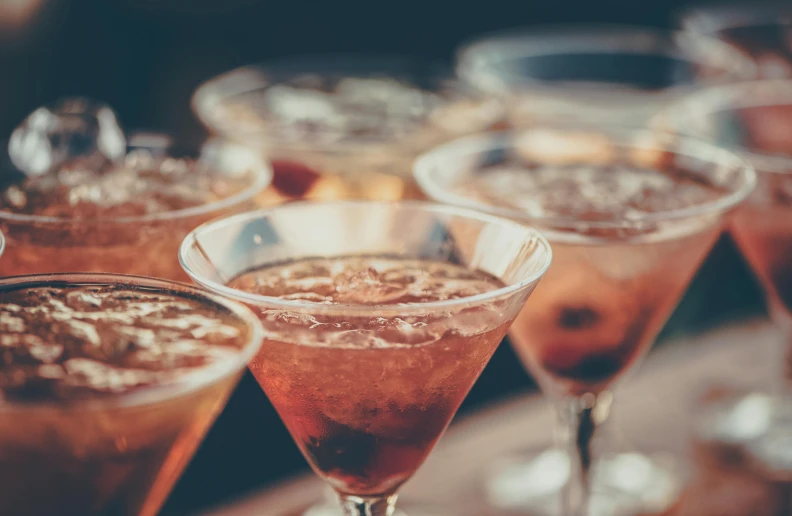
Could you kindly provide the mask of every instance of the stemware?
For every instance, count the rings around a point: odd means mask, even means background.
[[[389,56],[328,55],[296,57],[238,68],[208,81],[197,89],[193,98],[193,108],[198,118],[213,132],[264,152],[274,165],[274,181],[260,201],[264,205],[300,199],[328,200],[343,199],[393,200],[418,198],[419,194],[411,179],[411,163],[417,155],[437,144],[463,134],[480,131],[500,122],[503,107],[493,99],[479,99],[463,90],[449,71],[440,66]]]
[[[716,40],[730,44],[754,62],[754,78],[776,79],[792,77],[792,6],[784,2],[752,2],[748,4],[714,4],[696,7],[683,12],[680,16],[682,29],[693,38],[697,38],[701,41]],[[707,53],[707,45],[701,45],[703,52]]]
[[[415,174],[418,183],[430,199],[477,209],[534,225],[544,233],[554,248],[554,263],[510,330],[510,340],[529,371],[552,402],[558,417],[557,441],[560,449],[530,454],[528,458],[510,458],[487,479],[487,493],[491,504],[501,509],[532,514],[620,514],[665,509],[676,500],[684,481],[684,469],[672,457],[608,450],[597,429],[608,419],[615,385],[644,356],[721,231],[722,216],[748,195],[756,181],[753,171],[735,155],[706,143],[649,130],[550,125],[465,138],[430,151],[416,161]]]
[[[457,56],[457,72],[464,84],[483,95],[500,99],[505,105],[508,119],[514,126],[523,127],[542,121],[575,120],[640,125],[664,104],[686,93],[699,84],[740,79],[754,75],[754,67],[750,59],[730,46],[714,39],[692,37],[688,34],[643,27],[600,25],[571,25],[515,30],[482,37],[462,47]]]
[[[549,245],[535,230],[508,220],[464,209],[421,202],[388,203],[357,201],[331,202],[298,202],[227,218],[200,226],[186,238],[179,253],[184,269],[194,280],[209,290],[246,303],[258,313],[265,328],[265,343],[249,366],[314,471],[336,491],[344,514],[351,516],[392,516],[399,489],[415,472],[433,448],[552,259]]]
[[[767,369],[778,368],[773,385],[732,386],[739,389],[756,387],[754,392],[726,396],[704,406],[698,415],[697,435],[704,441],[737,445],[745,450],[754,461],[769,474],[787,478],[792,472],[792,457],[789,453],[792,406],[788,400],[788,383],[792,353],[792,228],[790,218],[792,210],[792,80],[786,79],[754,81],[722,86],[703,91],[670,108],[658,118],[658,123],[713,141],[738,153],[753,165],[758,175],[758,186],[742,208],[737,210],[731,220],[730,233],[762,285],[772,321],[783,335],[781,341],[763,363]]]
[[[184,281],[188,279],[179,266],[177,257],[179,244],[193,228],[211,219],[255,207],[255,199],[270,183],[273,173],[259,154],[242,145],[213,138],[197,149],[180,149],[166,134],[141,132],[123,134],[110,107],[84,99],[75,98],[37,109],[14,131],[6,152],[0,156],[0,226],[9,244],[5,259],[0,264],[0,275],[36,274],[58,272],[102,272],[132,274]]]
[[[227,400],[263,339],[260,320],[246,306],[182,283],[125,275],[97,274],[24,275],[0,279],[0,324],[7,355],[1,367],[3,398],[0,409],[0,496],[3,514],[18,516],[57,514],[155,516]]]

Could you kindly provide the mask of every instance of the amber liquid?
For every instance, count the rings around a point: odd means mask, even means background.
[[[551,241],[554,262],[511,328],[512,342],[521,358],[540,381],[544,380],[549,390],[560,390],[562,394],[576,396],[604,391],[646,351],[662,328],[696,271],[720,233],[719,227],[684,237],[643,243],[611,242],[587,245]]]
[[[178,263],[178,250],[182,241],[192,229],[209,220],[256,207],[252,202],[228,210],[212,211],[203,215],[170,220],[146,222],[88,224],[77,221],[70,224],[17,222],[0,219],[0,228],[6,237],[6,247],[0,262],[0,276],[70,272],[107,272],[137,275],[189,282],[189,278]]]
[[[273,311],[259,308],[265,328],[265,342],[249,366],[314,470],[340,492],[362,496],[389,495],[410,478],[431,451],[506,332],[514,314],[491,308],[475,307],[439,314],[390,316],[360,315],[338,315]],[[335,301],[344,296],[364,299],[366,290],[389,299],[384,304],[413,303],[431,298],[421,290],[404,289],[411,284],[446,292],[464,283],[468,295],[498,288],[501,284],[490,276],[450,264],[409,261],[413,270],[404,273],[399,260],[383,260],[396,267],[379,275],[364,264],[348,274],[334,272],[334,264],[294,271],[305,261],[243,275],[230,284],[236,288],[282,296],[316,296]],[[438,266],[437,274],[425,272],[430,266]]]
[[[43,408],[3,408],[4,416],[0,422],[0,503],[4,516],[46,516],[60,514],[115,516],[129,515],[152,516],[157,513],[239,379],[238,374],[202,390],[176,399],[137,406],[89,410],[71,409],[67,406]]]
[[[297,345],[293,342],[266,340],[262,352],[251,362],[250,369],[272,402],[300,448],[316,471],[341,492],[360,495],[378,495],[392,493],[414,473],[431,451],[506,332],[506,324],[474,337],[447,336],[432,344],[415,348],[341,349]]]
[[[792,204],[788,206],[779,205],[763,207],[749,204],[738,211],[733,220],[732,232],[742,252],[760,280],[768,296],[771,307],[774,311],[792,316],[792,218]]]

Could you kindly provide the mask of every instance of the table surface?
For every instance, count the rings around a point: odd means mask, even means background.
[[[714,385],[727,385],[740,390],[766,386],[778,335],[767,322],[755,321],[672,342],[652,354],[639,368],[638,373],[624,380],[617,390],[616,403],[611,418],[635,448],[642,450],[659,449],[690,457],[701,455],[691,440],[693,413],[705,392]],[[508,456],[527,449],[538,449],[551,443],[553,419],[548,403],[538,395],[528,395],[509,400],[455,422],[424,465],[402,490],[400,501],[422,503],[431,502],[449,515],[496,515],[500,513],[486,506],[481,479],[497,457]],[[718,466],[716,475],[700,464],[697,472],[681,502],[667,514],[680,515],[754,516],[788,514],[778,508],[785,488],[745,472]],[[204,516],[289,516],[296,515],[323,495],[323,485],[318,478],[308,475],[284,483],[227,506],[208,512]]]

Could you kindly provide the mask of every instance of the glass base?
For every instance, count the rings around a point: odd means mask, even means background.
[[[593,516],[618,516],[665,511],[677,502],[687,481],[689,470],[676,458],[662,454],[652,456],[636,453],[604,454],[595,462],[592,471],[592,495],[589,514]],[[490,506],[514,514],[528,514],[532,516],[562,516],[561,498],[571,470],[569,458],[564,451],[553,448],[504,460],[496,464],[486,482],[487,500]]]
[[[743,446],[767,433],[771,426],[779,401],[776,397],[766,393],[757,392],[753,393],[730,395],[706,402],[697,408],[696,437],[704,443],[730,444]]]
[[[715,445],[735,447],[745,455],[745,459],[761,470],[764,475],[780,481],[792,481],[792,421],[792,400],[783,396],[758,392],[732,396],[707,403],[701,407],[696,427],[696,436],[702,442]]]
[[[304,512],[302,516],[344,516],[337,504],[327,501],[311,507]],[[415,506],[409,503],[399,504],[404,506],[404,510],[398,507],[392,516],[449,516],[420,506]]]

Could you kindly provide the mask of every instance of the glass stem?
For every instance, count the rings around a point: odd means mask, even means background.
[[[392,516],[395,511],[395,505],[397,497],[395,494],[388,497],[365,497],[343,494],[339,493],[339,498],[344,516]]]
[[[588,394],[581,397],[564,398],[559,404],[557,410],[566,449],[570,459],[570,475],[562,502],[564,516],[588,516],[589,512],[591,489],[590,477],[594,456],[592,448],[596,432],[599,427],[606,420],[609,411],[611,398],[610,394],[596,396],[592,394]]]

